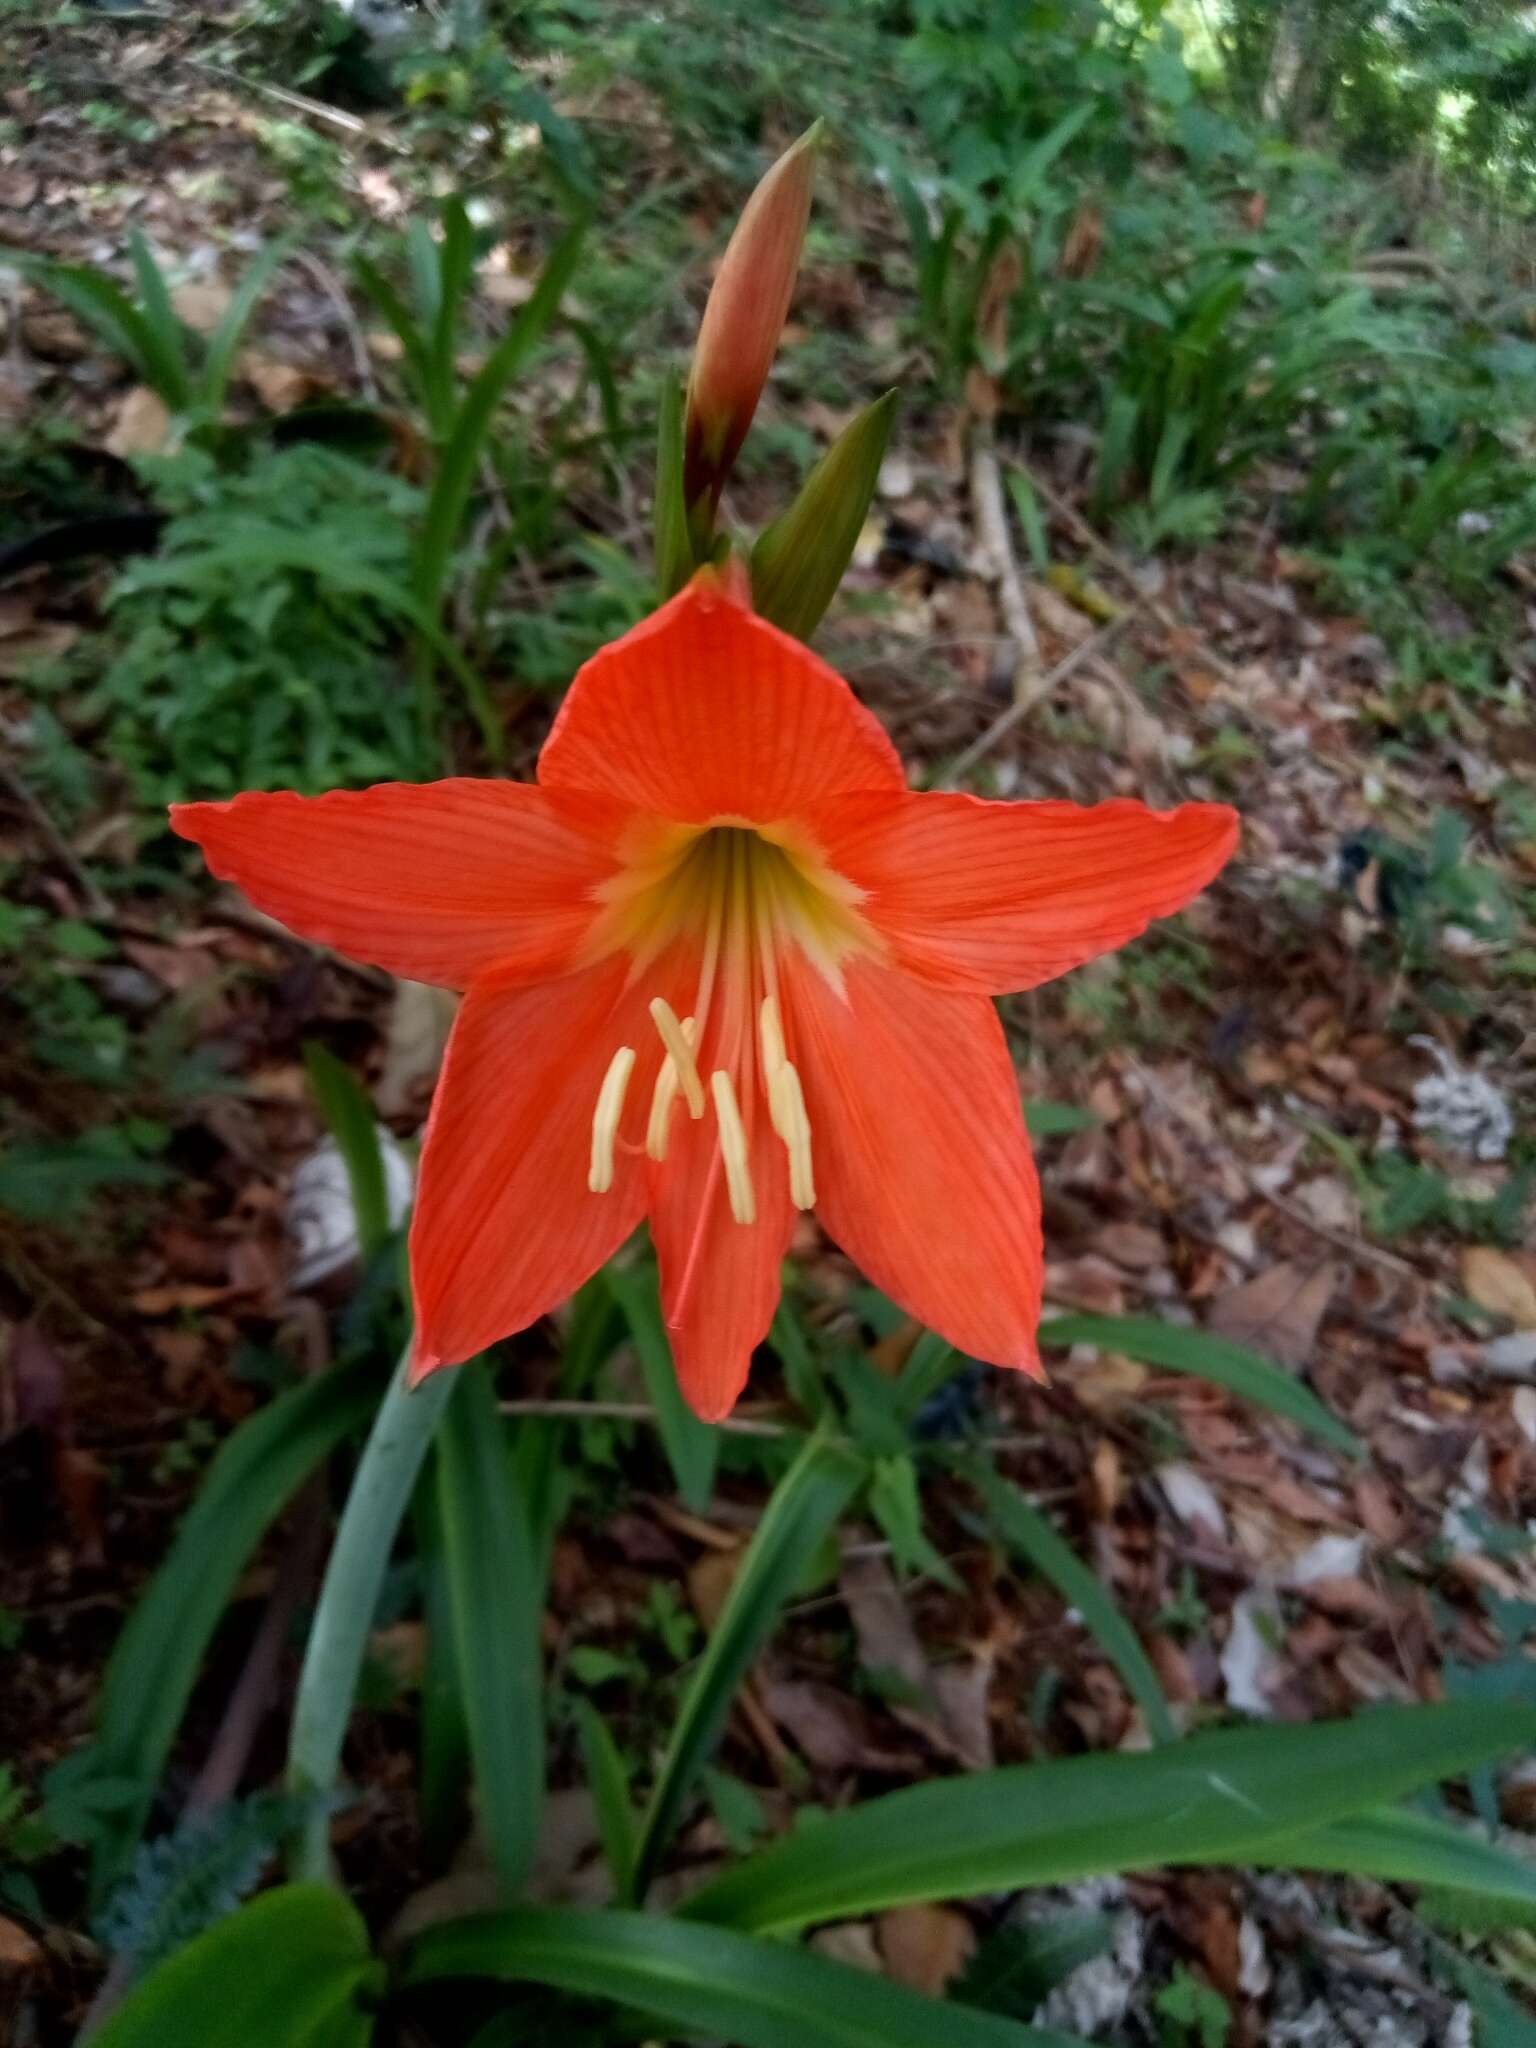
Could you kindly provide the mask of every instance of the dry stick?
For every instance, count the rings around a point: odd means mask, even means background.
[[[310,1481],[297,1503],[295,1524],[275,1568],[273,1589],[207,1757],[186,1798],[185,1814],[201,1813],[234,1797],[262,1724],[276,1694],[281,1662],[296,1610],[312,1592],[328,1529],[328,1493],[322,1481]]]
[[[583,1421],[594,1420],[613,1420],[657,1424],[659,1419],[655,1410],[647,1404],[616,1401],[593,1401],[574,1399],[530,1399],[499,1402],[501,1413],[512,1416]],[[803,1435],[803,1431],[782,1424],[735,1417],[716,1422],[713,1427],[725,1432],[746,1436],[777,1438]]]
[[[1038,678],[973,742],[962,751],[932,786],[936,791],[952,787],[1041,702],[1090,657],[1103,652],[1134,615],[1134,606],[1095,631],[1046,673]]]
[[[1238,671],[1220,655],[1201,631],[1178,617],[1161,599],[1145,590],[1128,562],[1089,523],[1073,504],[1047,483],[1021,458],[1015,457],[1016,464],[1040,496],[1069,527],[1079,541],[1107,567],[1112,569],[1148,612],[1169,632],[1183,636],[1193,643],[1209,666],[1227,683],[1240,686],[1242,680]]]
[[[322,259],[307,249],[295,247],[290,257],[306,270],[331,302],[346,335],[353,360],[354,373],[365,396],[371,404],[379,404],[380,393],[373,371],[366,340],[353,307],[334,272]]]
[[[85,869],[77,855],[27,784],[6,763],[0,762],[0,787],[27,814],[57,860],[67,870],[80,892],[89,915],[99,920],[111,918],[112,906]]]
[[[971,434],[970,497],[978,541],[989,564],[1007,630],[1017,649],[1016,686],[1021,699],[1039,700],[1036,685],[1041,659],[1038,637],[1029,608],[1023,580],[1013,552],[992,423],[980,418],[973,420]]]

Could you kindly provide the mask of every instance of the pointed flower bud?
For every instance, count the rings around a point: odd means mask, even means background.
[[[684,461],[685,499],[691,515],[703,499],[710,518],[749,427],[772,362],[794,288],[807,223],[821,123],[817,122],[772,166],[751,195],[722,260],[703,316],[687,392]]]

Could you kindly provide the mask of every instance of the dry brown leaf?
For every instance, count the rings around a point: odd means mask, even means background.
[[[33,1969],[44,1961],[44,1949],[19,1923],[0,1915],[0,1972],[10,1973]]]
[[[239,376],[254,392],[268,411],[281,415],[289,412],[326,386],[309,371],[252,348],[242,352],[238,360]]]
[[[229,308],[233,295],[229,287],[216,278],[189,281],[174,289],[171,295],[173,309],[177,317],[185,326],[202,335],[211,335],[219,325]]]
[[[760,1698],[765,1709],[811,1764],[828,1771],[871,1770],[894,1775],[905,1775],[917,1765],[914,1754],[885,1747],[876,1739],[864,1709],[846,1693],[819,1681],[769,1678],[760,1685]]]
[[[1466,1293],[1476,1304],[1491,1313],[1507,1317],[1522,1329],[1536,1329],[1536,1285],[1525,1268],[1509,1255],[1493,1247],[1479,1245],[1464,1247],[1461,1256],[1462,1283]]]
[[[688,1572],[688,1586],[691,1602],[706,1634],[712,1631],[728,1596],[740,1562],[741,1551],[708,1550],[692,1564]]]
[[[1214,1333],[1261,1352],[1294,1372],[1305,1368],[1311,1357],[1319,1326],[1327,1310],[1337,1283],[1337,1271],[1328,1264],[1309,1269],[1291,1262],[1283,1262],[1217,1296],[1209,1308],[1208,1327]]]
[[[1165,1264],[1167,1256],[1167,1249],[1161,1232],[1151,1226],[1131,1222],[1110,1223],[1098,1231],[1095,1242],[1097,1250],[1121,1267],[1136,1271],[1149,1270]]]
[[[881,1915],[877,1923],[877,1938],[888,1975],[908,1988],[931,1997],[939,1997],[964,1967],[976,1949],[976,1933],[966,1916],[949,1906],[920,1904],[896,1908]]]
[[[110,431],[102,444],[106,452],[121,459],[158,453],[165,445],[170,431],[170,413],[162,399],[148,387],[136,386],[124,395]]]

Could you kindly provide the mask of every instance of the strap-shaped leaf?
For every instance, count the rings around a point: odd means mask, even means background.
[[[1298,1835],[1366,1811],[1530,1743],[1536,1736],[1536,1710],[1523,1704],[1385,1707],[1340,1722],[1231,1730],[1200,1736],[1149,1753],[1100,1755],[1007,1769],[907,1788],[811,1825],[748,1859],[697,1894],[682,1909],[691,1916],[766,1932],[852,1917],[898,1904],[970,1896],[1160,1865],[1284,1859]]]
[[[1034,1568],[1051,1581],[1069,1606],[1076,1609],[1115,1667],[1143,1713],[1155,1740],[1162,1743],[1176,1738],[1167,1699],[1137,1635],[1101,1581],[1041,1513],[985,1463],[977,1459],[964,1467],[985,1501],[993,1524],[1005,1544],[1022,1554]]]
[[[886,1979],[787,1945],[652,1915],[553,1908],[529,1908],[450,1923],[421,1937],[405,1969],[408,1985],[474,1976],[532,1982],[607,2000],[652,2016],[687,2037],[725,2040],[746,2048],[949,2048],[1087,2048],[1078,2038],[1017,2024],[996,2015],[928,1999]]]
[[[1058,1348],[1086,1342],[1165,1369],[1204,1379],[1288,1419],[1354,1458],[1364,1455],[1359,1439],[1297,1379],[1246,1348],[1219,1337],[1149,1317],[1071,1314],[1043,1322],[1038,1333],[1041,1346]]]
[[[730,1591],[684,1699],[653,1793],[636,1858],[634,1894],[642,1899],[699,1771],[713,1751],[741,1681],[777,1623],[782,1606],[800,1582],[863,1474],[862,1462],[818,1436],[812,1439],[776,1488],[737,1569]]]
[[[868,406],[843,430],[810,473],[793,503],[758,538],[751,555],[753,606],[762,616],[802,640],[809,639],[831,602],[853,555],[873,495],[893,420],[898,393],[892,390]]]
[[[646,1385],[664,1447],[683,1500],[691,1510],[703,1512],[712,1494],[721,1433],[699,1420],[686,1403],[679,1388],[661,1310],[655,1268],[644,1267],[607,1270],[605,1281],[626,1322]]]
[[[438,1518],[442,1533],[457,1658],[482,1828],[503,1886],[514,1894],[532,1861],[545,1786],[539,1624],[543,1604],[522,1503],[514,1497],[509,1445],[488,1368],[477,1360],[462,1368],[437,1440]]]
[[[664,600],[681,590],[693,574],[696,563],[687,517],[683,479],[683,410],[681,389],[677,378],[669,373],[662,384],[658,424],[657,464],[654,497],[654,555],[659,596]]]
[[[329,1373],[285,1393],[241,1424],[221,1446],[164,1562],[141,1595],[115,1645],[103,1679],[97,1735],[89,1750],[66,1761],[72,1791],[86,1778],[132,1782],[138,1789],[120,1805],[93,1849],[93,1892],[99,1898],[120,1872],[141,1833],[159,1776],[210,1638],[256,1544],[304,1481],[343,1437],[363,1424],[377,1399],[377,1389],[360,1369]]]

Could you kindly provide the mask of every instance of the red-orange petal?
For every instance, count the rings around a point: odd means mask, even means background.
[[[793,1225],[784,1148],[768,1127],[761,1101],[742,1105],[744,1117],[750,1114],[749,1151],[757,1221],[742,1225],[731,1214],[722,1168],[713,1106],[696,1122],[681,1104],[674,1112],[666,1161],[648,1168],[650,1227],[660,1266],[662,1306],[680,1389],[697,1414],[707,1422],[727,1417],[746,1382],[753,1352],[766,1336],[780,1294],[781,1269]]]
[[[688,824],[731,818],[760,823],[782,820],[819,799],[850,790],[904,789],[902,766],[882,728],[838,675],[800,643],[751,613],[714,572],[705,571],[649,619],[585,663],[571,686],[539,761],[539,781],[546,789],[592,790],[654,814]]]
[[[612,806],[507,781],[454,778],[424,785],[390,784],[305,798],[293,792],[247,793],[230,800],[171,805],[172,828],[202,847],[213,874],[238,885],[257,906],[306,937],[407,978],[461,989],[491,964],[519,959],[527,973],[559,974],[569,968],[594,917],[593,894],[616,866],[611,847],[624,821]]]
[[[495,969],[472,984],[454,1026],[425,1137],[410,1248],[417,1331],[412,1373],[417,1379],[437,1366],[459,1362],[553,1309],[615,1252],[642,1218],[646,1198],[638,1160],[649,1100],[662,1051],[645,1005],[656,986],[626,986],[627,964],[618,957],[559,980],[518,987]],[[601,1195],[588,1190],[593,1111],[606,1070],[621,1044],[637,1049],[611,1188]]]
[[[805,818],[829,866],[866,892],[859,909],[889,942],[895,962],[944,987],[996,994],[1034,987],[1140,934],[1152,919],[1181,909],[1215,877],[1237,846],[1238,815],[1221,803],[1188,803],[1162,813],[1127,798],[1084,807],[1062,802],[991,802],[960,794],[869,795],[835,799]]]
[[[1036,1341],[1043,1268],[1039,1190],[1014,1072],[996,1010],[988,999],[945,991],[870,961],[847,962],[842,995],[796,954],[780,966],[786,1030],[800,1075],[812,1132],[818,1216],[831,1236],[884,1293],[963,1352],[984,1361],[1039,1373]]]

